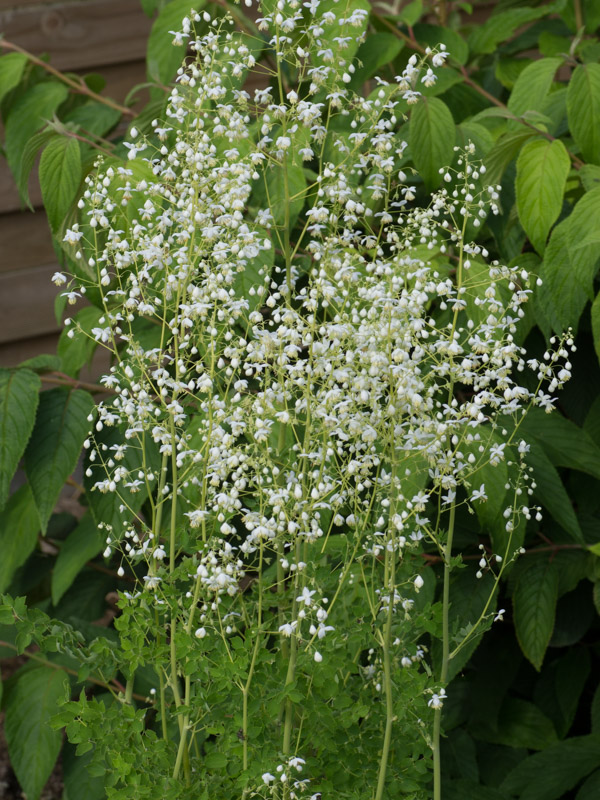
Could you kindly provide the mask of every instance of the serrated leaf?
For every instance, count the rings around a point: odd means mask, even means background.
[[[558,218],[562,207],[566,182],[570,169],[570,160],[564,144],[559,140],[535,139],[527,142],[522,148],[517,161],[516,199],[520,222],[536,250],[542,255],[545,248],[545,243],[551,228]]]
[[[163,7],[153,24],[148,41],[147,50],[147,72],[149,79],[157,81],[165,85],[169,84],[186,55],[186,47],[173,45],[173,36],[170,31],[180,31],[183,18],[189,15],[190,9],[198,10],[206,5],[205,0],[173,0]]]
[[[520,8],[513,8],[490,16],[483,25],[474,28],[468,40],[469,46],[472,53],[481,54],[493,53],[499,43],[511,38],[517,29],[528,23],[553,12],[561,10],[565,4],[564,0],[535,8],[526,7]]]
[[[577,328],[580,316],[588,300],[593,299],[593,281],[598,267],[600,232],[600,186],[586,193],[577,203],[570,216],[555,228],[545,251],[542,273],[543,284],[540,288],[538,297],[543,310],[555,329],[561,331],[569,327]]]
[[[557,733],[552,722],[534,703],[513,697],[507,697],[503,703],[499,713],[497,725],[497,731],[484,737],[489,741],[513,747],[523,747],[534,750],[542,750],[558,741]]]
[[[30,369],[0,369],[0,509],[4,508],[9,492],[10,484],[26,446],[34,426],[41,385],[40,378]]]
[[[78,140],[70,137],[60,136],[51,140],[44,149],[40,161],[39,174],[40,184],[45,210],[52,230],[56,232],[64,222],[68,212],[75,200],[82,176],[80,148]]]
[[[2,555],[0,562],[0,592],[6,591],[16,570],[25,562],[35,547],[40,526],[31,491],[29,486],[25,484],[11,496],[4,509],[0,514],[0,551]]]
[[[77,575],[87,562],[97,556],[104,546],[104,538],[99,531],[97,524],[92,515],[87,513],[63,543],[58,556],[52,573],[51,590],[53,604],[57,605],[63,595],[72,584]]]
[[[413,0],[402,8],[397,16],[398,21],[410,26],[414,26],[422,14],[423,10],[422,0]]]
[[[249,255],[240,252],[237,264],[243,268],[237,272],[233,286],[237,298],[247,300],[249,313],[253,311],[262,301],[262,295],[257,292],[258,288],[265,286],[265,278],[271,274],[274,262],[274,250],[266,229],[262,234],[262,238],[269,246],[264,245],[254,256],[255,247]]]
[[[558,473],[540,444],[529,441],[530,449],[526,456],[527,465],[533,468],[533,475],[536,485],[533,496],[550,514],[555,520],[576,542],[583,543],[584,539],[573,505]]]
[[[507,104],[509,110],[517,117],[521,117],[528,111],[542,112],[546,100],[550,91],[555,74],[562,63],[562,58],[544,58],[531,63],[522,71],[516,81]],[[511,121],[508,127],[512,130],[517,130],[520,126],[519,121]]]
[[[456,136],[456,129],[452,115],[445,103],[438,98],[423,97],[412,109],[409,127],[409,143],[413,159],[418,172],[423,179],[428,189],[434,189],[441,181],[440,168],[447,166],[452,162],[453,152]]]
[[[59,753],[62,741],[62,734],[60,730],[53,730],[48,724],[49,719],[55,714],[58,701],[64,696],[67,678],[62,670],[45,667],[40,667],[22,672],[8,696],[6,702],[5,732],[11,764],[22,788],[27,796],[28,800],[38,800],[42,790],[51,773]]]
[[[451,54],[452,60],[462,65],[467,63],[469,56],[469,48],[467,43],[462,36],[451,28],[446,26],[441,26],[424,23],[420,23],[414,26],[414,34],[417,41],[423,46],[428,46],[433,49],[442,44],[446,45],[447,51]]]
[[[361,84],[375,75],[379,68],[392,62],[403,49],[403,42],[396,36],[391,33],[377,32],[370,35],[360,46],[356,54],[356,59],[363,64],[355,73],[356,83]]]
[[[600,165],[600,64],[592,63],[577,66],[572,75],[568,86],[567,101],[567,110],[570,131],[580,150],[583,160]]]
[[[6,94],[12,90],[20,81],[28,58],[22,53],[15,52],[4,55],[0,59],[0,103]]]
[[[104,781],[102,777],[92,777],[87,768],[93,756],[93,749],[82,755],[76,755],[76,747],[66,741],[61,756],[65,789],[65,800],[103,800],[106,796],[104,789]]]
[[[486,170],[485,179],[487,184],[491,185],[495,185],[500,183],[504,173],[511,161],[517,157],[523,145],[537,133],[529,128],[525,128],[516,132],[503,135],[497,140],[484,159]],[[479,114],[478,118],[483,115]]]
[[[68,95],[68,89],[64,84],[55,82],[44,82],[34,86],[25,93],[15,104],[11,110],[6,123],[5,147],[7,160],[15,178],[18,182],[21,177],[21,158],[29,140],[53,115],[56,110],[66,99]]]
[[[600,479],[600,448],[586,431],[558,413],[547,414],[540,409],[531,409],[521,422],[521,429],[526,440],[535,439],[555,466],[561,466],[581,471]]]
[[[29,189],[28,185],[29,177],[39,151],[42,147],[48,143],[51,139],[56,138],[59,134],[50,129],[45,129],[33,135],[27,142],[22,153],[18,173],[15,177],[15,181],[21,197],[24,202],[32,211],[34,210],[29,197]]]
[[[92,328],[96,326],[103,312],[95,306],[89,306],[80,310],[73,318],[73,324],[61,332],[58,344],[57,351],[62,360],[63,371],[72,376],[77,377],[81,368],[90,361],[98,345],[97,341],[91,334]],[[75,335],[71,339],[67,333],[75,329]]]
[[[289,223],[290,231],[294,226],[305,203],[307,182],[304,171],[300,165],[288,163],[287,168],[287,175],[289,202],[286,203],[285,182],[285,173],[281,167],[266,167],[262,177],[255,183],[254,196],[261,208],[271,208],[276,226],[281,228],[285,225],[286,205],[289,206]]]
[[[31,486],[39,516],[43,533],[45,533],[48,521],[65,481],[72,474],[80,455],[83,443],[90,429],[90,424],[87,418],[94,407],[94,401],[88,393],[81,390],[71,390],[57,388],[41,393],[35,425],[25,453],[25,470]]]
[[[116,126],[121,119],[121,115],[119,111],[99,102],[91,101],[78,106],[66,115],[63,121],[66,123],[73,123],[81,127],[84,132],[88,132],[100,136],[104,136]]]
[[[520,800],[559,800],[583,778],[600,766],[600,736],[592,734],[588,736],[572,737],[525,759],[510,772],[503,782],[500,788],[511,795],[517,794]]]
[[[37,373],[43,373],[61,370],[62,364],[60,357],[48,354],[40,354],[24,361],[19,364],[19,368],[26,368]]]
[[[520,573],[513,596],[514,620],[517,638],[524,654],[539,672],[547,647],[553,632],[558,595],[558,575],[555,565],[546,559],[531,558],[531,563]]]

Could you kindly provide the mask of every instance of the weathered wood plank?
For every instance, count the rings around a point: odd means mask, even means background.
[[[0,215],[0,274],[7,272],[35,267],[41,264],[50,264],[54,262],[56,257],[54,251],[47,219],[43,210],[39,210],[35,213],[28,211]]]
[[[34,54],[49,53],[52,65],[62,70],[70,70],[135,61],[144,57],[148,37],[152,23],[142,11],[139,0],[76,0],[39,8],[18,6],[20,8],[0,11],[0,29],[7,40],[12,41]]]
[[[58,328],[54,315],[54,300],[59,290],[50,280],[57,267],[54,263],[0,274],[0,343],[11,342],[55,332]]]

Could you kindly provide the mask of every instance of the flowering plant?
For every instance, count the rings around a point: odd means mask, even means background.
[[[115,640],[79,634],[15,603],[10,613],[26,637],[78,660],[78,680],[94,678],[108,693],[67,700],[53,724],[63,727],[111,798],[166,797],[376,798],[428,796],[433,766],[434,798],[441,798],[440,735],[446,686],[495,618],[497,582],[521,549],[526,522],[540,513],[528,499],[532,489],[521,425],[528,409],[551,411],[554,393],[570,377],[570,338],[558,340],[542,359],[528,359],[517,334],[532,281],[527,269],[486,262],[488,251],[473,240],[488,214],[498,214],[499,186],[488,184],[473,144],[452,150],[452,163],[424,179],[438,190],[414,207],[421,177],[410,169],[402,125],[449,56],[443,47],[412,57],[394,82],[377,77],[370,95],[359,94],[357,49],[368,15],[361,2],[333,3],[263,3],[258,26],[267,39],[268,59],[259,61],[263,41],[231,28],[232,19],[192,12],[173,33],[175,45],[186,43],[193,57],[181,67],[163,119],[153,121],[149,134],[129,130],[128,162],[99,157],[64,239],[72,272],[54,275],[70,302],[86,294],[98,312],[66,320],[71,340],[89,339],[110,351],[113,366],[101,380],[107,394],[90,414],[84,475],[90,508],[85,524],[102,531],[104,554],[132,586],[119,593]],[[492,529],[492,549],[482,549],[477,570],[463,570],[482,599],[474,614],[460,625],[451,616],[451,573],[461,565],[459,520],[475,512]],[[244,89],[246,75],[259,66],[273,82],[252,95]]]

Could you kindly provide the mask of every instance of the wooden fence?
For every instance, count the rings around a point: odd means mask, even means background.
[[[51,64],[60,69],[79,73],[100,72],[106,81],[105,94],[122,102],[133,86],[145,80],[145,50],[151,22],[144,14],[138,0],[0,0],[0,32],[9,40],[37,55],[47,52]],[[40,353],[55,351],[59,330],[54,315],[54,301],[57,290],[50,280],[57,264],[34,170],[29,191],[37,213],[22,210],[17,189],[4,159],[0,159],[0,366],[11,366]]]

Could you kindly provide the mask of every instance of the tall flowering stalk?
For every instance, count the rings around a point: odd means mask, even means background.
[[[443,48],[411,60],[392,84],[380,79],[366,97],[351,87],[358,67],[349,45],[365,31],[367,12],[358,2],[264,3],[258,25],[264,40],[230,30],[231,20],[192,12],[173,36],[193,53],[180,70],[165,113],[146,136],[130,130],[128,165],[100,158],[79,204],[80,216],[64,236],[74,266],[68,298],[87,293],[103,311],[91,331],[69,320],[71,337],[89,336],[109,350],[113,361],[87,443],[86,482],[106,540],[105,558],[118,559],[120,575],[135,579],[135,590],[120,593],[119,643],[87,652],[108,679],[122,672],[127,686],[114,703],[84,696],[66,705],[60,719],[82,750],[94,748],[92,770],[107,772],[108,797],[154,797],[373,798],[429,796],[430,760],[434,770],[434,797],[441,798],[440,718],[451,661],[494,619],[495,585],[520,548],[514,532],[536,510],[528,507],[527,444],[518,436],[521,417],[530,406],[552,407],[551,393],[569,377],[567,346],[561,341],[541,364],[529,361],[514,337],[531,284],[527,271],[486,262],[486,248],[470,241],[489,213],[497,213],[498,187],[488,186],[472,145],[460,150],[427,203],[413,208],[417,190],[401,128],[423,85],[432,85],[447,55]],[[484,554],[475,580],[490,572],[492,590],[479,619],[467,631],[451,631],[449,613],[457,510],[495,503],[486,482],[502,464],[510,490],[498,509],[505,534],[497,552]],[[443,561],[440,613],[434,601],[434,573],[423,569],[423,555],[435,551]],[[272,83],[250,95],[244,88],[246,73],[259,68]],[[146,704],[134,705],[135,686],[150,673],[154,683]],[[440,657],[432,663],[430,640],[441,640]],[[523,386],[517,380],[524,369],[535,376]]]

